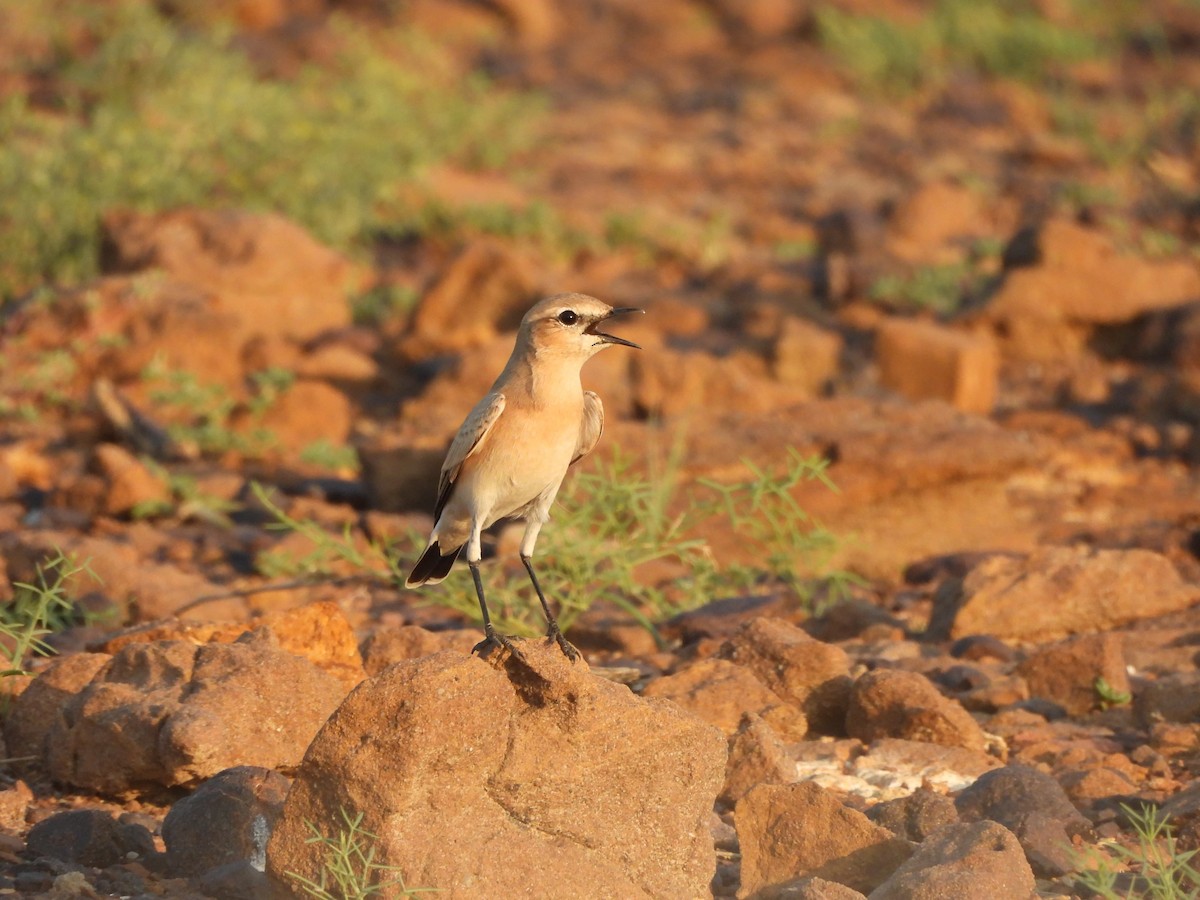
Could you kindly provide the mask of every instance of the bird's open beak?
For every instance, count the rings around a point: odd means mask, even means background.
[[[633,313],[645,313],[644,309],[631,307],[613,308],[605,317],[592,324],[586,331],[599,338],[606,344],[617,344],[637,349],[642,349],[637,343],[610,334],[596,330],[600,323],[615,316]]]

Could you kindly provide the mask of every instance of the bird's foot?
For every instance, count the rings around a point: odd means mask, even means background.
[[[563,653],[572,664],[580,658],[580,653],[564,636],[556,623],[554,623],[548,628],[546,640],[556,642]]]
[[[477,655],[482,659],[486,659],[494,652],[498,650],[506,651],[513,656],[519,659],[525,658],[522,653],[508,637],[498,634],[489,628],[485,632],[485,638],[473,647],[472,653]]]

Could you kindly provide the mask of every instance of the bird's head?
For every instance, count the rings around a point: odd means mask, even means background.
[[[601,330],[601,326],[612,318],[631,313],[643,313],[641,309],[629,307],[614,308],[595,298],[583,294],[567,293],[549,297],[535,304],[524,316],[521,323],[521,334],[537,352],[578,356],[585,359],[609,345],[615,344],[641,349],[637,344]]]

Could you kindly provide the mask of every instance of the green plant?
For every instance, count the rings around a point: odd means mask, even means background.
[[[323,438],[306,445],[300,452],[299,456],[300,460],[315,466],[333,471],[357,471],[359,467],[359,459],[356,450],[350,446],[334,444]]]
[[[404,316],[416,306],[420,295],[416,289],[409,286],[390,283],[380,283],[351,298],[351,316],[356,325],[369,327],[378,326],[396,316]]]
[[[872,300],[889,304],[898,308],[928,309],[943,314],[955,311],[961,304],[964,291],[964,283],[969,273],[969,268],[965,263],[935,266],[921,266],[908,275],[891,274],[882,276],[870,286],[869,295]]]
[[[67,593],[67,584],[78,575],[85,574],[99,584],[100,580],[90,568],[88,562],[80,563],[60,550],[48,560],[36,566],[37,579],[34,583],[14,582],[14,597],[0,611],[0,635],[4,636],[3,653],[8,666],[0,675],[7,676],[28,674],[23,663],[28,655],[50,656],[54,651],[42,640],[46,636],[86,620]]]
[[[895,21],[885,17],[845,12],[831,5],[817,8],[818,36],[823,46],[845,65],[862,87],[878,93],[902,95],[925,86],[945,81],[953,70],[962,69],[988,75],[1041,82],[1059,66],[1099,56],[1104,44],[1099,37],[1073,23],[1058,23],[1040,15],[1035,4],[1018,0],[938,0],[923,17],[910,21]]]
[[[379,837],[363,827],[363,812],[351,816],[343,807],[339,812],[344,824],[335,838],[327,836],[311,820],[305,823],[312,835],[305,844],[318,845],[323,849],[322,867],[319,880],[315,881],[295,872],[286,872],[287,876],[295,880],[305,894],[317,900],[362,900],[388,892],[393,896],[408,896],[434,890],[429,888],[407,888],[398,867],[377,862],[375,843]]]
[[[161,358],[156,357],[141,372],[141,379],[149,384],[149,399],[175,419],[165,427],[170,437],[182,445],[193,447],[199,452],[216,454],[233,451],[249,455],[259,455],[275,442],[274,435],[257,423],[295,377],[288,371],[277,369],[264,370],[251,376],[252,390],[246,402],[238,402],[224,386],[202,382],[193,372],[169,368]],[[243,410],[249,415],[250,426],[234,429],[234,417]]]
[[[1184,851],[1179,848],[1173,829],[1168,824],[1166,816],[1153,806],[1143,805],[1136,812],[1130,805],[1120,804],[1136,835],[1136,846],[1127,846],[1114,840],[1104,841],[1098,846],[1076,853],[1076,883],[1104,900],[1196,900],[1200,895],[1200,871],[1193,863],[1197,850]]]
[[[396,543],[372,542],[363,547],[355,541],[350,523],[345,525],[339,538],[316,523],[291,516],[276,503],[262,485],[256,482],[250,486],[255,498],[275,519],[271,529],[299,534],[309,540],[313,549],[302,557],[271,551],[259,554],[256,566],[265,577],[293,577],[326,578],[335,576],[335,568],[340,565],[354,572],[398,584],[402,583],[405,576]],[[409,534],[407,543],[415,544],[419,537],[414,534]]]
[[[825,570],[838,541],[833,534],[812,520],[793,495],[793,490],[806,481],[818,481],[834,492],[837,488],[827,476],[828,460],[804,457],[794,448],[789,448],[783,472],[772,474],[744,459],[752,478],[730,485],[703,478],[699,483],[716,495],[713,505],[703,509],[708,516],[721,515],[731,524],[735,533],[745,540],[752,555],[760,562],[756,565],[743,564],[729,568],[727,577],[742,584],[753,584],[764,575],[785,585],[807,600],[813,599],[809,584],[812,570]],[[839,600],[852,579],[848,573],[831,573],[829,600]]]
[[[1102,676],[1097,676],[1093,684],[1094,690],[1102,707],[1107,708],[1131,703],[1132,696],[1129,692],[1117,690]]]
[[[196,479],[187,475],[171,472],[150,457],[143,457],[142,462],[153,473],[165,481],[171,493],[171,500],[147,500],[134,505],[130,511],[130,517],[136,520],[157,518],[174,514],[180,521],[197,520],[222,528],[233,527],[229,514],[242,508],[237,502],[202,491]]]
[[[728,592],[743,591],[769,582],[787,588],[815,607],[839,599],[854,579],[848,573],[830,570],[828,563],[836,544],[834,536],[807,515],[791,494],[801,482],[815,480],[832,488],[824,463],[789,450],[782,472],[771,472],[747,463],[751,478],[730,485],[704,479],[687,492],[680,489],[679,447],[645,476],[636,471],[633,460],[618,453],[607,462],[571,475],[554,509],[552,526],[543,530],[537,560],[539,582],[558,611],[559,624],[566,630],[601,597],[614,604],[656,635],[655,623]],[[316,523],[289,516],[256,484],[253,493],[275,519],[274,528],[306,536],[313,549],[302,557],[269,552],[258,555],[258,570],[268,577],[332,578],[349,571],[401,584],[407,573],[405,561],[423,546],[423,535],[411,532],[388,544],[356,542],[348,524],[339,538]],[[509,634],[537,635],[545,628],[524,568],[499,559],[485,562],[487,595],[496,627]],[[758,562],[720,565],[703,533],[713,529],[732,529],[743,538]],[[475,619],[480,613],[471,580],[457,577],[426,597]],[[813,575],[821,576],[824,590],[819,603],[812,586]]]
[[[291,79],[263,77],[231,40],[229,30],[189,26],[165,17],[150,2],[94,4],[86,0],[63,0],[45,26],[54,50],[25,64],[40,83],[52,75],[58,103],[48,110],[21,93],[8,93],[0,107],[0,297],[25,291],[45,281],[78,282],[98,271],[100,214],[116,206],[152,211],[190,205],[226,205],[277,211],[303,224],[322,239],[343,248],[365,247],[376,233],[407,212],[401,189],[418,182],[427,166],[444,161],[466,166],[494,166],[531,139],[541,100],[500,90],[478,73],[463,76],[449,55],[414,34],[385,37],[337,19],[333,59],[322,66],[306,66]],[[22,17],[27,0],[0,0],[0,18]],[[88,38],[70,40],[57,22],[74,20]]]

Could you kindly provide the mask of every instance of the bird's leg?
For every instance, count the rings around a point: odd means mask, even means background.
[[[481,554],[480,529],[474,522],[467,548],[467,557],[481,611],[485,635],[484,640],[475,645],[472,652],[484,659],[498,648],[502,648],[517,657],[521,655],[508,638],[496,632],[490,618],[479,568]]]
[[[481,658],[485,658],[498,648],[502,648],[517,656],[521,655],[508,638],[496,632],[492,623],[486,602],[481,578],[479,570],[479,562],[468,560],[468,564],[471,571],[479,602],[484,626],[485,638],[473,647],[472,653],[478,654]]]
[[[579,651],[566,640],[549,605],[535,573],[530,556],[522,554],[521,558],[543,609],[548,624],[547,638],[556,642],[564,654],[571,662],[575,662],[579,657]]]

